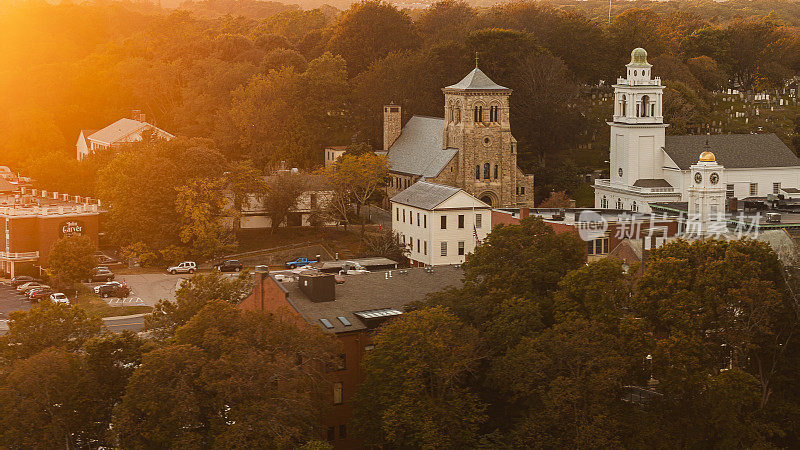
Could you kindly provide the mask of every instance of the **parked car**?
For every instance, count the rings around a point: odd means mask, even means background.
[[[34,281],[31,282],[25,283],[20,285],[16,288],[18,292],[23,294],[30,290],[39,287],[43,287],[47,285]]]
[[[50,295],[54,293],[54,290],[50,288],[46,288],[42,289],[36,289],[29,292],[28,296],[28,300],[38,302],[44,299],[49,298]]]
[[[167,272],[171,274],[183,273],[187,273],[192,274],[196,271],[196,263],[192,261],[186,261],[174,266],[172,266],[167,269]]]
[[[15,288],[23,284],[30,282],[37,281],[34,277],[30,276],[23,275],[21,276],[17,276],[11,279],[11,286]]]
[[[285,263],[286,267],[290,269],[301,267],[318,262],[317,260],[311,260],[305,257],[300,257],[296,259]]]
[[[111,297],[119,297],[117,298],[127,297],[130,293],[130,289],[127,285],[118,283],[109,283],[98,286],[97,294],[104,298]]]
[[[228,260],[215,264],[214,266],[218,271],[223,272],[239,272],[243,269],[243,265],[240,261],[236,260]]]
[[[102,286],[109,285],[113,285],[118,286],[124,284],[118,281],[111,281],[94,287],[93,289],[94,293],[99,295],[100,293],[100,289]]]
[[[106,282],[111,281],[115,278],[115,274],[107,267],[102,266],[94,269],[94,271],[90,279],[91,282]]]
[[[69,305],[70,303],[68,297],[63,293],[52,293],[49,297],[52,302],[57,303],[63,303]]]

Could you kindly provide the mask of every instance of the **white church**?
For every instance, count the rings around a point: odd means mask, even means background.
[[[663,89],[660,78],[651,76],[652,65],[647,62],[647,53],[643,48],[636,48],[632,52],[626,78],[618,78],[615,88],[613,121],[608,123],[611,128],[610,153],[610,178],[595,180],[595,208],[620,209],[641,212],[651,212],[650,204],[657,202],[686,202],[690,213],[694,211],[715,215],[724,212],[726,198],[740,199],[797,192],[800,187],[800,159],[774,134],[743,134],[666,136],[662,109]],[[712,195],[697,196],[700,190]],[[702,197],[702,206],[697,200]]]

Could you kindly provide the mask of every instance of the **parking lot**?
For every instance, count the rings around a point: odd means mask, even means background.
[[[175,291],[182,279],[190,277],[187,275],[173,275],[161,273],[151,273],[149,274],[133,274],[117,275],[114,280],[127,284],[131,291],[128,297],[120,299],[118,298],[107,298],[106,301],[112,306],[130,306],[141,305],[154,306],[160,299],[174,300]],[[93,283],[88,286],[93,287],[103,283]]]
[[[8,284],[0,283],[0,319],[7,319],[10,312],[18,310],[29,310],[34,304],[26,300],[25,296],[18,294],[16,290]]]

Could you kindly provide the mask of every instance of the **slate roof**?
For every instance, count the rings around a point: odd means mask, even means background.
[[[497,84],[493,81],[483,72],[477,67],[469,73],[469,74],[456,84],[448,86],[444,89],[463,90],[511,90],[508,88]]]
[[[146,122],[126,118],[122,118],[108,126],[86,137],[88,140],[110,145],[122,139],[131,134],[149,126],[171,137],[175,137],[173,135],[157,128]]]
[[[303,317],[307,322],[329,332],[345,332],[367,328],[355,313],[359,312],[390,308],[403,311],[405,306],[411,302],[423,300],[427,294],[440,291],[449,286],[458,287],[462,285],[463,270],[454,266],[435,266],[432,273],[428,273],[422,268],[403,269],[406,273],[393,269],[391,278],[386,278],[385,271],[345,276],[345,283],[335,285],[335,301],[317,303],[313,302],[300,290],[298,282],[290,281],[278,282],[286,289],[291,304]],[[334,327],[330,329],[323,326],[319,319],[327,319]],[[337,317],[346,317],[351,325],[346,327]]]
[[[639,187],[672,187],[670,183],[664,179],[639,179],[632,185]]]
[[[391,198],[392,202],[400,203],[406,205],[427,210],[431,210],[459,192],[459,188],[423,181],[419,181]]]
[[[450,160],[457,154],[458,150],[450,148],[442,150],[444,123],[444,119],[420,116],[413,116],[403,128],[400,135],[391,146],[387,154],[390,171],[430,178],[437,177]]]
[[[734,134],[666,136],[665,151],[681,170],[688,170],[690,166],[697,163],[699,155],[703,152],[708,140],[709,150],[714,153],[717,162],[727,168],[756,168],[800,166],[800,159],[773,133],[767,134]]]

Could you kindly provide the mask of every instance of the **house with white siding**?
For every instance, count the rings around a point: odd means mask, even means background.
[[[459,188],[423,181],[419,181],[390,199],[392,218],[392,229],[399,239],[409,250],[409,258],[413,266],[430,266],[460,264],[464,262],[467,254],[472,253],[479,243],[483,241],[491,230],[491,206]]]
[[[154,137],[159,139],[172,140],[175,136],[145,121],[145,115],[138,111],[134,111],[134,118],[123,118],[100,130],[81,130],[76,145],[76,156],[79,161],[88,155],[107,149],[107,148],[124,144],[141,141],[143,137],[146,133],[150,133]]]

